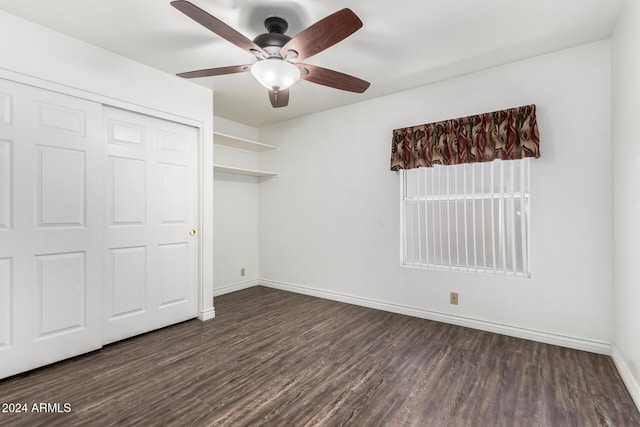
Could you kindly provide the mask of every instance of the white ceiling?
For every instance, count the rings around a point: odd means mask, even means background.
[[[277,109],[271,107],[266,90],[247,73],[190,80],[214,91],[214,111],[217,116],[254,126],[261,126],[423,85],[454,76],[609,37],[624,0],[398,0],[338,1],[316,0],[190,0],[251,39],[265,31],[262,23],[267,16],[280,16],[290,21],[288,35],[292,36],[322,18],[344,7],[352,9],[364,23],[364,27],[348,38],[304,62],[347,73],[371,82],[371,87],[363,94],[355,94],[301,81],[291,88],[289,107]],[[202,27],[171,6],[168,0],[0,0],[0,9],[172,74],[206,68],[254,63],[255,58]]]

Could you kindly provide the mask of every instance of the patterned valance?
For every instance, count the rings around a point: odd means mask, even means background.
[[[391,170],[409,169],[437,165],[452,165],[464,163],[487,162],[497,159],[508,160],[530,157],[538,158],[540,154],[535,105],[529,105],[509,109],[393,130],[391,161]]]

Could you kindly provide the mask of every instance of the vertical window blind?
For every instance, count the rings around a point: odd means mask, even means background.
[[[402,235],[401,252],[403,266],[461,271],[521,277],[530,277],[529,246],[530,158],[516,160],[473,163],[401,170],[401,227]]]

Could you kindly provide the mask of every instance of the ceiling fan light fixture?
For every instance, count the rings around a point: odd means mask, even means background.
[[[270,90],[278,91],[286,89],[290,87],[298,81],[300,77],[300,70],[293,64],[279,58],[270,58],[254,63],[251,68],[251,72],[258,82]]]

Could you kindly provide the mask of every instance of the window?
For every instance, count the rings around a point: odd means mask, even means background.
[[[499,161],[410,169],[402,171],[401,208],[402,230],[401,258],[403,265],[410,267],[464,271],[521,277],[530,277],[529,246],[530,158],[519,160]]]

